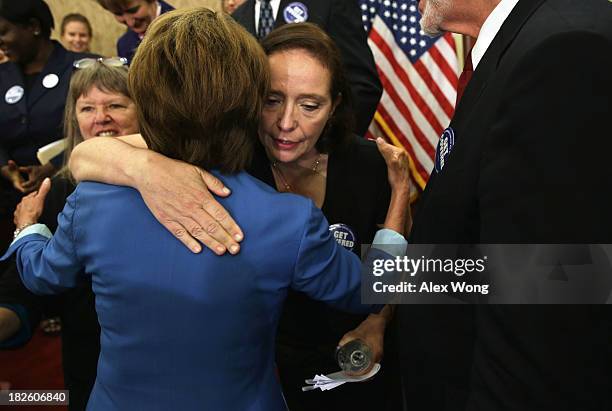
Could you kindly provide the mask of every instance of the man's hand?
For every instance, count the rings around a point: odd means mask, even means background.
[[[12,182],[14,188],[22,193],[26,191],[23,186],[25,179],[21,175],[19,171],[19,167],[13,160],[9,160],[7,165],[1,167],[0,171],[3,177],[8,180]]]
[[[50,190],[51,186],[51,182],[49,178],[45,178],[39,190],[24,197],[18,205],[14,213],[14,222],[16,227],[18,228],[36,223],[40,217],[44,208],[44,203],[46,196]]]
[[[231,254],[237,254],[240,249],[239,243],[245,236],[229,214],[215,199],[211,193],[224,197],[230,194],[230,190],[224,186],[222,182],[211,174],[185,162],[170,159],[148,150],[142,171],[136,179],[136,186],[147,206],[159,222],[196,254],[202,250],[199,241],[219,255],[223,255],[228,249]]]

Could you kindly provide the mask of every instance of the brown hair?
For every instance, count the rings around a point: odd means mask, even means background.
[[[129,72],[129,87],[136,101],[142,135],[150,149],[207,169],[217,168],[224,172],[236,172],[245,168],[250,159],[257,136],[257,128],[264,98],[269,88],[269,76],[266,56],[255,39],[228,15],[205,8],[177,10],[163,15],[153,22],[143,42],[138,48]]]
[[[66,25],[71,22],[80,22],[86,26],[90,37],[93,37],[93,32],[92,27],[88,19],[84,16],[78,13],[72,13],[65,16],[62,21],[61,26],[61,33],[62,37],[65,33]]]
[[[121,94],[131,99],[131,95],[127,86],[128,75],[127,66],[117,67],[108,66],[100,62],[96,62],[93,66],[77,70],[72,74],[66,102],[64,117],[64,134],[67,140],[64,155],[64,166],[59,172],[66,177],[71,178],[69,170],[67,166],[69,162],[71,152],[83,139],[78,123],[76,109],[76,103],[79,97],[88,93],[94,86],[104,92]]]
[[[339,50],[333,40],[320,28],[316,25],[311,23],[296,23],[284,25],[274,30],[262,40],[262,45],[266,54],[269,56],[275,53],[297,49],[304,50],[319,61],[324,67],[328,69],[331,75],[330,93],[333,101],[340,97],[341,99],[321,136],[315,146],[321,152],[330,152],[346,143],[350,136],[354,120],[352,106],[352,98],[342,63]]]
[[[98,4],[105,9],[114,13],[125,10],[128,6],[129,0],[97,0]],[[157,0],[144,0],[148,3],[152,3]]]

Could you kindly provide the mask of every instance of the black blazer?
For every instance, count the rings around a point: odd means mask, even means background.
[[[375,112],[382,93],[382,88],[371,51],[367,43],[367,35],[363,27],[362,19],[357,0],[303,0],[300,2],[308,8],[308,21],[319,25],[336,43],[340,51],[352,94],[353,105],[355,109],[355,132],[361,136],[365,134]],[[255,0],[248,0],[233,13],[232,17],[255,36]],[[278,27],[286,23],[283,17],[283,10],[293,1],[289,0],[281,0],[274,27]]]
[[[511,13],[477,67],[450,124],[455,136],[455,145],[440,172],[433,171],[417,212],[409,243],[610,243],[612,239],[612,215],[609,211],[612,170],[608,165],[612,144],[609,128],[612,90],[612,4],[605,0],[521,0]],[[423,360],[420,368],[405,362],[407,378],[420,376],[423,390],[405,387],[432,410],[468,409],[473,410],[612,410],[608,391],[612,384],[612,349],[601,341],[612,341],[612,313],[607,306],[496,306],[462,307],[401,307],[399,311],[407,356],[417,353]]]

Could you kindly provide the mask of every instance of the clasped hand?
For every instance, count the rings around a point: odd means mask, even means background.
[[[19,166],[14,160],[9,160],[7,165],[1,167],[1,173],[3,177],[12,182],[15,189],[23,193],[28,193],[37,189],[45,178],[51,176],[55,171],[55,167],[50,163],[39,166],[35,165],[29,166]],[[27,179],[23,177],[24,173],[27,177]]]

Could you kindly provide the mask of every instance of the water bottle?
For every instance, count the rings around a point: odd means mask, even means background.
[[[344,345],[337,348],[336,353],[336,359],[340,367],[345,373],[354,374],[360,373],[369,367],[371,363],[372,356],[370,348],[360,339],[355,339]]]

